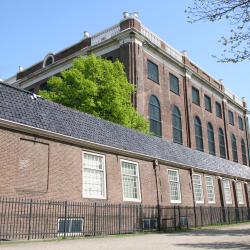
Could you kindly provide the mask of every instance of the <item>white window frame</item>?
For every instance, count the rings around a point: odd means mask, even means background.
[[[247,183],[247,192],[248,198],[247,196],[249,203],[250,201],[250,183]]]
[[[83,198],[100,199],[105,199],[107,198],[106,189],[106,160],[105,155],[100,154],[86,151],[83,151],[82,154],[82,196]],[[97,196],[99,197],[89,195],[84,193],[84,161],[84,155],[87,154],[95,156],[102,157],[103,167],[103,171],[104,179],[103,177],[104,183],[104,195],[102,196]]]
[[[237,201],[239,205],[244,205],[244,198],[242,184],[240,181],[237,181],[235,184],[236,189]],[[238,194],[239,191],[242,193],[240,194],[242,198],[242,199],[240,202],[239,197],[239,192]],[[240,185],[240,189],[237,188],[239,188],[238,185]]]
[[[230,180],[228,179],[224,179],[222,180],[223,184],[223,192],[225,203],[226,204],[230,204],[228,205],[232,204],[232,194]],[[226,200],[225,191],[225,183],[224,185],[225,181],[227,181],[229,184],[229,188],[226,189],[229,189],[230,193],[230,201],[228,201]]]
[[[122,183],[122,189],[123,201],[137,202],[141,202],[141,195],[140,178],[139,167],[137,162],[130,161],[125,159],[120,159],[120,167]],[[137,170],[138,176],[137,175],[138,185],[138,198],[136,199],[132,198],[128,198],[124,197],[124,185],[123,181],[122,166],[122,162],[125,162],[130,163],[135,165]]]
[[[204,194],[203,189],[202,176],[199,174],[193,174],[193,178],[195,176],[199,176],[200,180],[201,192],[202,197],[202,201],[197,201],[196,199],[195,190],[194,185],[195,187],[194,182],[193,180],[193,189],[195,201],[196,204],[204,204]]]
[[[170,201],[172,203],[181,203],[182,201],[181,188],[180,184],[180,180],[179,171],[175,169],[169,169],[167,170],[168,178],[169,189]],[[178,191],[180,199],[178,200],[172,200],[171,197],[171,191],[170,182],[173,182],[178,183]],[[175,181],[170,181],[169,178],[169,171],[172,171],[177,173],[178,180],[177,182]]]
[[[214,185],[214,181],[213,176],[207,175],[205,177],[205,181],[207,193],[207,196],[208,204],[215,204],[216,203],[215,192]],[[211,178],[212,182],[212,185],[209,185],[209,187],[212,187],[213,191],[213,201],[209,201],[208,196],[208,187],[206,178]]]
[[[75,231],[75,233],[71,232],[65,232],[65,235],[68,236],[75,236],[79,235],[77,236],[83,235],[84,231],[83,232],[84,228],[84,222],[85,224],[84,218],[80,218],[70,217],[68,218],[67,216],[66,220],[71,220],[69,221],[76,220],[81,220],[82,222],[81,232],[76,233]],[[58,223],[57,228],[58,226],[58,231],[57,235],[59,236],[63,236],[64,234],[64,232],[59,232],[59,224],[61,220],[65,220],[65,218],[58,218]]]

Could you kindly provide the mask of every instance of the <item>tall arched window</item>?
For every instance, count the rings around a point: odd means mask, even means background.
[[[241,140],[241,145],[242,157],[242,161],[244,165],[247,165],[247,161],[246,148],[244,139]]]
[[[234,134],[232,134],[231,137],[231,143],[232,149],[233,161],[238,162],[238,158],[237,147],[237,142],[236,138]]]
[[[209,122],[207,125],[208,142],[209,150],[209,154],[215,155],[215,147],[214,132],[213,127],[211,123]]]
[[[149,102],[149,113],[150,127],[150,131],[155,135],[160,137],[162,136],[161,119],[161,114],[160,103],[156,96],[151,95]]]
[[[194,120],[195,132],[196,148],[196,149],[200,151],[204,151],[203,141],[202,128],[200,119],[197,115]]]
[[[173,106],[172,111],[172,124],[173,138],[173,142],[181,144],[183,143],[182,132],[182,127],[181,114],[179,108],[177,106]]]
[[[222,129],[223,128],[219,128],[218,137],[219,135],[219,145],[220,153],[220,157],[226,159],[226,155],[225,142],[224,133]]]

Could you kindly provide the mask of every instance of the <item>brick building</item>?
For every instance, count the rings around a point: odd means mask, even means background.
[[[130,203],[154,205],[173,205],[177,204],[182,206],[249,207],[250,191],[250,171],[249,167],[177,144],[167,140],[153,136],[149,136],[121,126],[43,99],[27,91],[1,83],[0,90],[0,196],[24,197],[40,199],[50,199],[80,201],[118,203]]]
[[[190,60],[186,52],[181,53],[173,48],[143,25],[139,19],[137,13],[129,14],[124,12],[124,18],[117,24],[91,37],[88,32],[84,32],[84,39],[77,43],[55,54],[49,53],[43,60],[19,73],[5,82],[36,93],[41,89],[46,88],[46,82],[48,78],[70,67],[74,58],[81,55],[85,56],[92,53],[105,57],[110,60],[118,59],[124,63],[129,81],[136,86],[137,91],[133,98],[133,103],[137,110],[149,120],[151,129],[157,136],[165,138],[179,144],[246,165],[249,165],[249,144],[247,110],[247,105],[244,99],[240,99],[226,89],[221,81],[215,79],[196,64]]]

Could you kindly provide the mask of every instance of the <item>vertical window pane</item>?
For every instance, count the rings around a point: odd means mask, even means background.
[[[221,104],[217,102],[216,103],[216,116],[222,118],[222,111]]]
[[[242,187],[241,182],[236,182],[236,192],[237,196],[238,204],[244,204],[244,200],[242,191]]]
[[[121,163],[122,184],[123,186],[123,196],[125,200],[140,200],[139,180],[138,164],[122,160]]]
[[[209,153],[213,155],[215,155],[215,147],[214,132],[213,127],[211,123],[208,123],[207,130],[208,135],[208,139]]]
[[[195,129],[195,135],[196,145],[196,149],[200,151],[204,151],[203,140],[202,129],[201,122],[199,118],[200,117],[195,117],[194,121]]]
[[[192,102],[198,105],[200,105],[200,101],[199,90],[193,87],[192,88]]]
[[[208,198],[208,203],[215,203],[215,195],[214,191],[213,178],[210,176],[206,176],[205,178],[206,182],[206,186]]]
[[[212,112],[212,108],[211,99],[209,96],[205,95],[204,97],[205,101],[205,109],[210,112]]]
[[[231,137],[231,143],[232,149],[233,161],[238,162],[238,158],[237,147],[237,142],[236,138],[234,134],[232,134]]]
[[[95,198],[103,198],[106,196],[105,191],[106,193],[105,186],[105,177],[104,173],[105,169],[104,162],[104,156],[101,156],[88,153],[84,153],[83,166],[83,193],[84,197]]]
[[[219,143],[220,153],[220,157],[225,159],[226,157],[225,141],[224,137],[224,133],[222,129],[220,127],[219,130]]]
[[[169,75],[170,79],[170,91],[174,92],[175,94],[179,95],[179,81],[177,77],[171,74]]]
[[[203,191],[202,184],[201,176],[199,175],[194,174],[193,177],[193,184],[194,192],[195,202],[198,203],[204,203]]]
[[[147,62],[148,66],[148,77],[149,79],[154,81],[158,83],[159,83],[159,79],[158,66],[152,62],[148,60]]]
[[[229,120],[229,124],[234,125],[234,115],[232,111],[228,111]]]
[[[150,127],[150,131],[155,135],[161,137],[162,133],[161,120],[161,112],[159,100],[155,96],[151,96],[149,102],[149,113]]]
[[[239,129],[243,130],[244,129],[243,126],[243,120],[239,115],[238,117],[238,125]]]
[[[223,180],[224,195],[225,203],[228,204],[232,204],[232,202],[231,189],[229,180]]]
[[[172,110],[172,122],[173,138],[173,142],[181,144],[183,143],[182,132],[182,127],[181,114],[178,108],[179,107],[174,106]]]
[[[169,184],[170,198],[172,203],[176,203],[176,202],[180,203],[181,201],[181,195],[180,186],[179,175],[178,171],[174,170],[168,170],[168,180]]]

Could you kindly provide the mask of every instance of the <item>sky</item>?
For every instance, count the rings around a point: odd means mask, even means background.
[[[0,0],[0,78],[5,79],[15,74],[18,70],[19,65],[25,68],[41,60],[50,52],[54,53],[79,41],[83,38],[83,31],[87,30],[90,34],[94,34],[108,27],[118,23],[122,18],[123,11],[134,12],[139,12],[139,19],[150,29],[168,43],[180,51],[187,50],[189,58],[217,79],[223,79],[224,85],[230,90],[240,97],[245,97],[250,104],[250,85],[249,81],[250,63],[246,61],[238,64],[222,63],[218,63],[211,55],[220,55],[223,49],[218,42],[219,38],[230,29],[229,25],[225,23],[217,23],[201,22],[193,24],[188,24],[186,15],[184,12],[187,6],[192,4],[193,0],[180,0],[176,1],[164,0],[93,0],[89,1],[83,0],[44,0],[40,1],[28,0]]]

